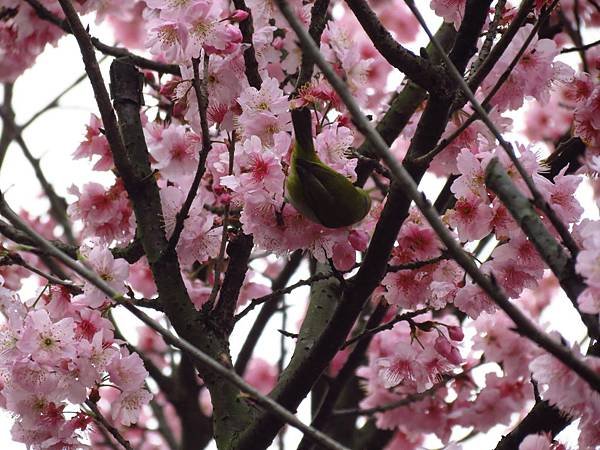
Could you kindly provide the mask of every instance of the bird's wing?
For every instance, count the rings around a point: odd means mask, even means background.
[[[334,210],[336,199],[334,195],[327,189],[322,180],[331,176],[330,171],[316,163],[299,158],[296,162],[296,169],[302,184],[303,189],[303,193],[313,212],[320,222],[325,225],[329,222],[328,218]]]

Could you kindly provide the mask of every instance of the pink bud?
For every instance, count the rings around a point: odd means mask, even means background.
[[[358,251],[365,251],[367,247],[369,237],[367,233],[361,230],[352,230],[349,234],[348,239],[353,248]]]
[[[284,44],[284,40],[280,37],[275,37],[272,43],[272,45],[276,50],[280,50],[283,48]]]
[[[434,344],[434,347],[437,352],[441,355],[447,358],[451,351],[452,347],[450,343],[446,338],[442,336],[438,336]]]
[[[459,351],[456,347],[452,346],[450,354],[445,357],[449,360],[448,361],[455,365],[459,365],[462,361],[462,356],[461,356]]]
[[[230,16],[229,19],[233,22],[241,22],[247,19],[250,15],[247,11],[241,10],[237,9],[239,10],[235,10]]]
[[[160,87],[160,89],[159,93],[164,96],[168,98],[172,98],[177,87],[181,80],[173,80],[166,83]]]
[[[457,365],[462,362],[462,358],[457,348],[451,345],[451,344],[446,338],[442,336],[438,336],[435,342],[434,347],[437,352],[441,355],[445,357],[450,363]]]
[[[457,326],[448,326],[447,328],[449,337],[453,340],[458,342],[462,341],[464,337],[464,333],[461,327]]]

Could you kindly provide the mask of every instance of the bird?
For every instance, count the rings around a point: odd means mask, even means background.
[[[340,228],[350,226],[361,221],[368,213],[372,202],[367,192],[353,185],[351,181],[343,175],[335,171],[320,160],[315,150],[312,135],[312,126],[310,110],[304,108],[292,110],[292,116],[295,134],[295,141],[291,156],[287,179],[285,184],[286,198],[289,203],[306,218],[327,228]]]

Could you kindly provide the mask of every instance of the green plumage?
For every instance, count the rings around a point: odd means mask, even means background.
[[[292,153],[289,171],[286,183],[286,198],[299,212],[312,221],[329,228],[338,228],[348,226],[361,221],[369,212],[371,203],[370,198],[364,190],[356,187],[344,176],[330,168],[321,161],[316,154],[312,140],[312,132],[307,138],[305,129],[299,135],[299,125],[306,117],[294,121],[297,139]]]

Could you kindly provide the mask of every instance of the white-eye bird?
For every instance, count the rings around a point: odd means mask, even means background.
[[[355,187],[349,179],[329,167],[320,160],[315,150],[312,135],[312,127],[310,110],[304,108],[292,110],[292,116],[296,139],[292,152],[289,170],[286,182],[286,199],[305,217],[328,228],[338,228],[348,226],[361,221],[370,210],[371,202],[369,195],[362,189]]]

